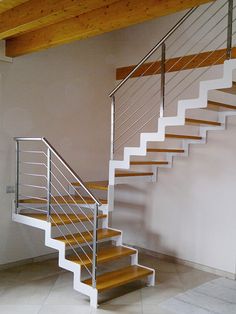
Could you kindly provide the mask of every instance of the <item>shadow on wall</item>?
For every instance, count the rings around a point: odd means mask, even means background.
[[[162,251],[164,244],[161,237],[160,233],[152,231],[151,224],[151,220],[153,219],[152,210],[149,199],[150,195],[149,191],[152,187],[153,183],[134,183],[136,184],[129,185],[125,184],[116,186],[115,191],[115,208],[111,216],[112,227],[123,230],[124,234],[124,243],[148,249],[152,249],[158,252]],[[169,255],[175,255],[175,252],[168,252]],[[166,251],[166,248],[163,249]]]

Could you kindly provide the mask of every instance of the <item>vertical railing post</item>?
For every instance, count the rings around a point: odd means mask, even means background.
[[[98,218],[98,206],[99,205],[95,204],[94,211],[93,228],[93,249],[92,266],[92,287],[95,288],[96,288],[96,283],[97,265],[97,236]]]
[[[232,33],[233,15],[233,0],[228,0],[228,19],[227,36],[227,50],[226,57],[228,60],[232,58]]]
[[[115,112],[116,106],[115,101],[115,97],[114,93],[111,97],[112,100],[111,105],[111,145],[110,156],[110,160],[112,160],[114,159],[115,143]]]
[[[20,149],[19,145],[19,141],[17,139],[16,142],[16,177],[15,194],[15,213],[18,214],[19,200],[19,167],[20,165],[19,166],[20,161],[19,158],[20,154],[19,147]]]
[[[51,209],[51,151],[49,147],[47,150],[47,220],[50,221]]]
[[[165,70],[166,52],[166,47],[165,43],[162,44],[161,61],[161,98],[160,113],[160,117],[162,118],[164,114],[165,102]]]

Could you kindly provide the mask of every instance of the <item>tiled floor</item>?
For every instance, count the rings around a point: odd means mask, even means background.
[[[170,263],[159,261],[152,257],[140,255],[140,263],[157,269],[157,283],[155,287],[145,287],[145,284],[141,282],[133,283],[102,294],[100,298],[101,306],[96,310],[90,310],[88,299],[72,289],[72,274],[61,269],[57,265],[57,260],[52,260],[13,268],[8,270],[0,271],[0,313],[3,314],[69,314],[89,314],[96,313],[100,314],[120,313],[124,314],[128,313],[147,314],[173,314],[161,308],[159,303],[177,294],[211,280],[217,278],[217,276],[187,267]]]

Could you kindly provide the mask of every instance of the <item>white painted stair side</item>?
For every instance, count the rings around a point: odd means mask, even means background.
[[[111,160],[109,166],[109,194],[108,198],[109,204],[109,210],[113,209],[114,184],[116,184],[115,173],[116,169],[130,169],[130,160],[132,156],[147,156],[147,146],[148,142],[165,141],[166,127],[171,126],[181,126],[185,125],[186,111],[189,109],[206,108],[208,104],[208,91],[232,87],[232,78],[233,70],[236,69],[236,60],[228,60],[224,62],[223,69],[223,77],[219,79],[203,81],[199,83],[199,97],[195,99],[178,100],[177,115],[174,117],[164,117],[158,119],[158,131],[150,133],[140,133],[140,147],[124,147],[124,160]],[[223,124],[220,126],[200,126],[200,132],[201,140],[183,140],[184,148],[188,155],[188,148],[189,144],[194,144],[198,143],[206,144],[206,135],[208,130],[216,130],[225,129],[226,117],[231,115],[235,115],[235,111],[225,112],[219,113],[219,121]]]

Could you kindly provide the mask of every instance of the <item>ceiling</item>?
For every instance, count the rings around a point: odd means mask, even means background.
[[[165,15],[190,8],[203,3],[211,2],[211,0],[111,0],[0,0],[0,39],[6,39],[6,55],[9,57],[15,57],[67,43],[77,40],[83,39],[126,27]]]

